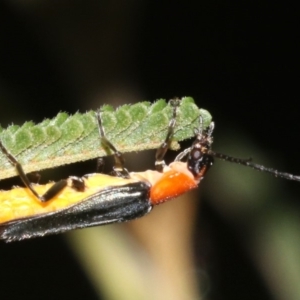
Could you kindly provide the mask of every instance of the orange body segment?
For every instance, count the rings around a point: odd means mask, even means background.
[[[158,181],[152,186],[150,194],[151,202],[154,206],[155,205],[162,203],[168,200],[176,197],[188,191],[197,187],[199,183],[192,178],[185,174],[174,170],[170,170],[162,175],[159,181]]]

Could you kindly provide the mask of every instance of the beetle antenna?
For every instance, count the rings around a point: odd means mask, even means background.
[[[214,128],[214,122],[211,122],[210,126],[205,130],[203,124],[203,119],[200,115],[200,123],[199,128],[195,129],[195,135],[196,139],[193,145],[183,151],[176,157],[175,161],[180,161],[189,155],[190,158],[192,151],[200,151],[202,156],[205,154],[209,156],[214,157],[226,161],[246,166],[259,171],[268,173],[276,177],[294,181],[300,181],[300,176],[299,176],[284,172],[281,172],[273,168],[269,168],[259,164],[253,163],[251,158],[245,159],[236,158],[222,153],[215,152],[211,149],[211,145],[213,141],[212,135]]]
[[[283,178],[289,180],[296,181],[300,181],[300,176],[297,176],[289,173],[283,172],[281,172],[275,169],[266,167],[262,165],[261,165],[251,162],[252,159],[242,159],[236,158],[223,154],[215,152],[211,150],[209,152],[210,156],[211,155],[222,160],[231,162],[246,166],[259,171],[264,172],[270,173],[276,177]]]

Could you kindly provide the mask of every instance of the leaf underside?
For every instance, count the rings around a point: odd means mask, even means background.
[[[90,111],[85,113],[77,113],[72,115],[62,112],[52,119],[46,119],[38,124],[27,122],[21,126],[12,125],[5,129],[0,128],[0,139],[9,152],[15,156],[22,165],[26,173],[57,167],[63,165],[109,155],[103,148],[100,141],[95,112]],[[116,109],[108,105],[103,106],[101,115],[106,136],[118,150],[124,153],[158,148],[166,136],[170,119],[172,115],[172,108],[165,100],[161,99],[153,103],[147,102],[121,106]],[[178,142],[194,136],[194,129],[199,127],[199,115],[201,114],[205,128],[211,123],[211,115],[206,110],[200,109],[196,106],[193,99],[189,97],[183,97],[178,111],[171,150],[179,150]],[[0,152],[0,179],[16,176],[16,171],[4,154]]]

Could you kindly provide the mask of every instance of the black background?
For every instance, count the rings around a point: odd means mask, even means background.
[[[13,122],[19,124],[28,120],[41,121],[46,117],[52,117],[60,111],[76,112],[94,108],[105,102],[85,106],[85,99],[90,99],[98,86],[107,91],[114,81],[130,90],[138,87],[137,96],[125,98],[124,102],[129,103],[136,100],[192,96],[200,106],[209,110],[216,122],[215,149],[223,153],[224,142],[230,144],[236,141],[226,139],[227,134],[239,133],[247,140],[263,149],[266,156],[270,155],[274,164],[293,173],[300,173],[299,154],[299,42],[297,25],[299,17],[291,2],[255,2],[193,1],[176,3],[167,1],[136,3],[132,1],[128,12],[117,0],[113,10],[102,12],[108,5],[89,0],[82,3],[67,1],[58,7],[45,1],[38,4],[33,1],[32,6],[18,3],[0,2],[0,123],[4,127]],[[96,295],[60,236],[16,244],[0,245],[1,273],[1,299],[19,299],[25,294],[31,299],[97,299]],[[207,227],[209,243],[214,245],[213,253],[206,254],[211,262],[210,280],[217,283],[217,287],[208,295],[208,299],[273,299],[258,272],[240,244],[237,232],[207,200],[201,209],[202,219],[200,226]],[[77,45],[76,39],[82,40],[81,28],[88,27],[91,36],[85,37],[91,46],[93,38],[96,50],[103,46],[105,52],[98,53],[87,46],[86,57],[94,66],[88,70],[83,65],[71,66],[71,60],[85,52],[84,46],[73,49],[72,58],[68,61],[62,45]],[[297,183],[284,182],[287,191],[294,194],[296,206],[299,192]],[[111,35],[126,39],[124,48],[118,49],[112,41]],[[196,256],[200,264],[203,259],[201,246],[195,241]],[[114,22],[123,22],[122,26],[113,27]],[[49,282],[55,286],[55,290],[47,288]],[[99,21],[93,23],[99,11]],[[206,181],[213,179],[211,173]],[[59,265],[60,261],[64,261],[64,267]],[[60,298],[55,291],[60,290]],[[63,40],[67,36],[71,41]],[[123,17],[127,13],[132,15]]]

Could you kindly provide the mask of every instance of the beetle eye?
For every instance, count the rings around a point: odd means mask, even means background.
[[[192,158],[195,160],[199,160],[200,159],[202,155],[201,150],[195,149],[194,149],[191,154]]]

